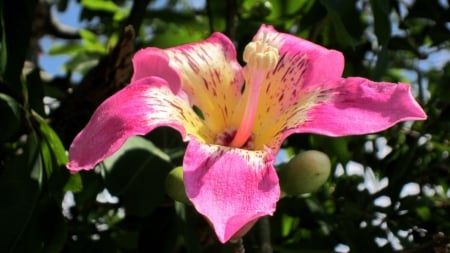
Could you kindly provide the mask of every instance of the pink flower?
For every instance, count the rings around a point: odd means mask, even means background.
[[[198,212],[204,215],[212,225],[220,241],[224,242],[244,234],[259,217],[273,214],[280,195],[278,178],[273,166],[274,158],[285,138],[294,133],[311,133],[334,136],[365,134],[383,130],[401,121],[426,119],[426,115],[410,94],[410,85],[371,81],[360,77],[341,78],[345,60],[340,52],[328,49],[291,35],[278,32],[271,27],[263,25],[253,39],[247,46],[244,53],[245,67],[241,67],[237,61],[235,48],[230,40],[221,33],[216,33],[204,41],[167,49],[147,48],[137,52],[133,59],[134,73],[130,84],[100,105],[85,128],[77,135],[69,150],[70,161],[67,166],[73,172],[90,169],[119,149],[128,137],[135,135],[143,135],[160,126],[169,126],[179,131],[185,141],[189,141],[183,163],[186,192]],[[201,116],[193,110],[194,106],[201,110]]]

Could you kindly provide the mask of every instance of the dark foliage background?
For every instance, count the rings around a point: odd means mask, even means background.
[[[259,0],[197,1],[201,7],[194,10],[188,1],[162,0],[6,0],[0,2],[1,33],[0,64],[0,252],[98,252],[234,252],[237,245],[218,243],[207,225],[191,206],[171,200],[164,192],[164,180],[170,169],[181,164],[184,147],[177,132],[162,128],[143,138],[132,138],[120,153],[100,165],[93,171],[70,175],[65,168],[68,146],[75,135],[85,124],[96,107],[106,98],[127,84],[132,71],[130,59],[136,50],[146,46],[167,47],[203,39],[216,30],[224,32],[235,42],[240,53],[262,23],[274,25],[279,31],[289,32],[328,47],[342,51],[346,57],[345,76],[362,76],[375,80],[410,82],[418,100],[430,117],[423,122],[401,124],[377,135],[334,138],[305,134],[290,137],[283,146],[290,154],[309,149],[322,150],[330,156],[333,164],[332,176],[319,191],[305,196],[289,197],[280,200],[275,215],[258,223],[244,239],[246,252],[314,253],[325,252],[447,252],[450,239],[450,161],[449,157],[450,107],[450,10],[448,1],[428,0]],[[40,69],[41,54],[61,55],[70,57],[64,65],[65,75],[52,77]],[[55,13],[67,12],[69,2],[81,6],[80,27],[70,28],[55,19]],[[48,52],[40,52],[40,41],[45,35],[57,39]]]

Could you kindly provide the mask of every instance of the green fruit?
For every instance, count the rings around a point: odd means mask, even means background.
[[[190,201],[187,196],[185,190],[185,188],[183,178],[183,168],[180,166],[171,170],[168,175],[165,182],[165,187],[167,195],[174,199],[174,200],[188,204],[190,203]]]
[[[288,195],[296,195],[313,192],[315,191],[326,182],[330,174],[331,168],[331,163],[329,158],[325,153],[314,150],[308,150],[297,155],[290,160],[286,165],[281,167],[279,173],[281,190]]]

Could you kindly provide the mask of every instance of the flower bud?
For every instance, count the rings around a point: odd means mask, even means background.
[[[168,196],[169,196],[175,200],[186,204],[190,204],[190,200],[188,198],[186,194],[183,178],[183,169],[180,165],[179,167],[176,167],[170,171],[165,181],[165,189]]]
[[[296,195],[313,192],[315,191],[326,182],[330,174],[331,168],[331,163],[329,158],[325,153],[315,150],[309,150],[299,154],[294,157],[284,166],[279,170],[280,183],[282,191],[288,195]]]

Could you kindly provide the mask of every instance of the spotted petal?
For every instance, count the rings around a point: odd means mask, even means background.
[[[260,106],[259,115],[264,116],[269,119],[277,116],[292,105],[302,98],[304,91],[315,89],[315,84],[320,84],[326,81],[340,78],[342,74],[344,66],[344,56],[339,52],[334,50],[330,50],[321,46],[292,35],[278,32],[269,26],[262,26],[256,35],[254,39],[258,39],[265,34],[267,40],[274,46],[279,49],[280,58],[277,65],[274,70],[268,73],[265,79],[260,96]],[[265,118],[261,117],[259,123],[265,125],[267,123]]]
[[[139,50],[133,59],[134,73],[131,81],[139,79],[146,76],[158,76],[168,81],[174,93],[180,96],[177,92],[181,89],[186,93],[191,104],[199,108],[202,112],[205,122],[212,131],[218,133],[223,132],[233,112],[236,102],[241,95],[243,80],[241,72],[241,67],[237,61],[235,48],[231,41],[225,36],[219,33],[215,33],[207,39],[203,41],[184,45],[167,49],[147,48]]]
[[[184,99],[178,96],[174,95],[168,83],[163,79],[156,77],[150,77],[141,79],[129,85],[103,102],[97,109],[84,129],[75,138],[69,150],[69,162],[67,166],[71,171],[87,170],[92,168],[99,162],[110,156],[121,147],[128,137],[136,135],[143,135],[160,126],[169,126],[179,131],[185,140],[190,136],[195,136],[202,141],[209,142],[213,141],[213,135],[206,127]]]
[[[194,139],[189,142],[183,163],[186,191],[188,196],[199,213],[203,214],[211,223],[220,241],[226,242],[242,229],[247,229],[249,225],[261,216],[270,215],[275,211],[275,206],[280,194],[278,178],[273,167],[273,157],[269,150],[263,151],[253,151],[214,145],[203,144]]]
[[[341,78],[342,71],[344,66],[344,58],[340,52],[331,50],[288,34],[276,32],[272,27],[262,26],[255,39],[265,36],[271,44],[279,48],[280,52],[280,59],[275,69],[267,74],[260,99],[258,115],[255,123],[254,140],[255,147],[259,148],[265,145],[277,150],[284,139],[290,134],[304,132],[335,136],[362,134],[372,133],[383,130],[401,121],[425,119],[425,114],[412,96],[408,84],[378,83],[362,78]]]
[[[281,144],[275,137],[287,129],[285,122],[294,116],[297,121],[306,120],[306,113],[310,107],[322,100],[320,91],[314,84],[321,84],[329,80],[335,80],[340,78],[342,74],[344,66],[344,56],[339,52],[334,50],[330,50],[321,46],[286,33],[279,33],[272,27],[263,25],[255,36],[254,41],[264,37],[266,42],[279,50],[280,59],[275,69],[267,74],[263,83],[261,90],[257,115],[254,128],[254,144],[257,149],[267,145],[275,148]]]

